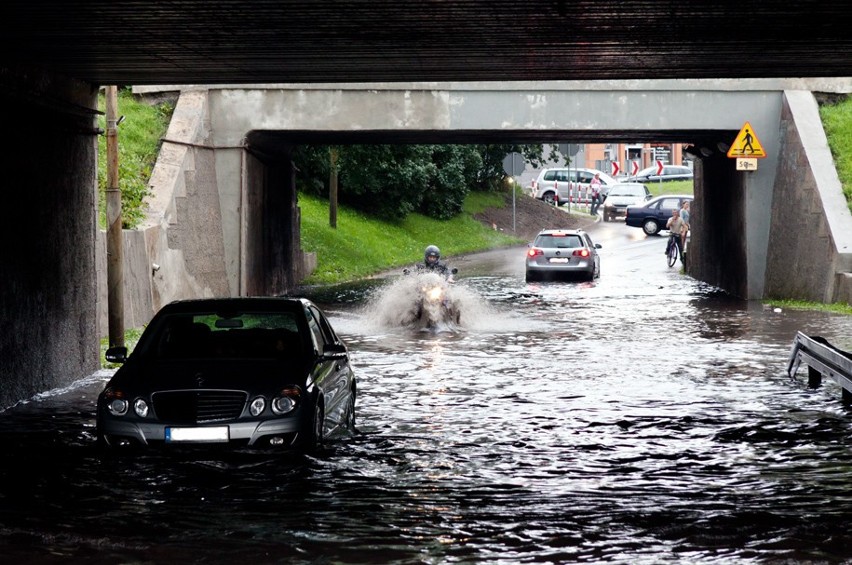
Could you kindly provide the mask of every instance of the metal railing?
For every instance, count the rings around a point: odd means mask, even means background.
[[[808,387],[817,388],[821,385],[823,377],[831,378],[843,388],[843,403],[852,404],[852,354],[835,347],[822,337],[809,337],[801,332],[797,332],[788,363],[787,373],[790,377],[794,377],[802,363],[808,365]]]

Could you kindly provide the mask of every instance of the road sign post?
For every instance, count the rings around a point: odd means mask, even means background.
[[[504,172],[512,178],[512,194],[513,216],[513,234],[516,230],[516,186],[515,176],[522,174],[525,168],[525,164],[523,156],[517,152],[507,154],[503,161],[503,166]]]
[[[568,201],[568,210],[570,214],[571,208],[572,193],[573,187],[573,182],[570,177],[571,177],[572,164],[574,164],[574,158],[580,150],[581,146],[580,144],[570,144],[562,143],[557,146],[558,150],[565,156],[569,157],[568,170],[569,168],[568,193],[569,194]],[[578,203],[579,201],[579,184],[577,187],[577,191]],[[558,196],[558,187],[557,189],[557,198]],[[572,167],[576,170],[576,166]]]

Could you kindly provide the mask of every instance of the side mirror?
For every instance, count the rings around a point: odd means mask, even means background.
[[[338,344],[327,344],[324,348],[322,355],[322,359],[326,360],[341,359],[345,359],[347,355],[347,351],[344,345]]]
[[[596,243],[595,246],[596,249],[601,249],[602,247],[602,245],[598,243]]]
[[[107,362],[121,364],[126,362],[127,356],[127,348],[123,346],[116,346],[108,349],[105,353],[105,358]]]

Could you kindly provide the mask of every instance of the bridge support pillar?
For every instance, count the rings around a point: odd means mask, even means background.
[[[283,153],[273,156],[256,154],[249,151],[246,161],[246,197],[244,223],[245,242],[242,261],[244,266],[244,294],[270,296],[285,294],[299,284],[302,262],[302,255],[300,245],[300,221],[295,182],[295,168],[292,162],[292,148],[288,147]]]

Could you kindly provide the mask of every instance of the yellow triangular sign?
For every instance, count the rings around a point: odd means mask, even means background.
[[[727,153],[727,157],[736,158],[746,157],[751,158],[765,158],[766,154],[763,149],[754,131],[749,122],[746,122],[740,131]]]

